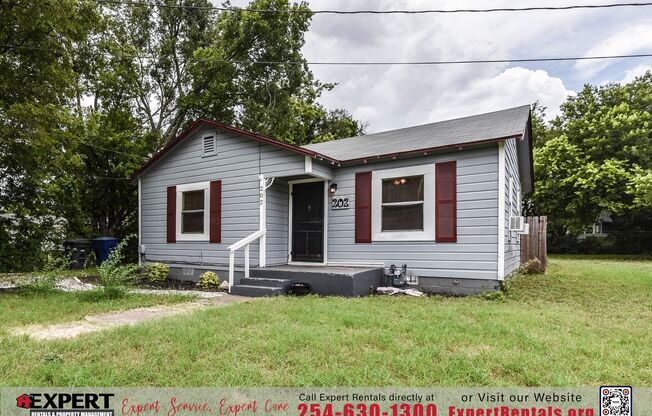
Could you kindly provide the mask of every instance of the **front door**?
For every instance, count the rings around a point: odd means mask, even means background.
[[[324,246],[324,182],[314,182],[293,184],[292,193],[292,238],[291,257],[293,261],[308,262],[323,262]]]

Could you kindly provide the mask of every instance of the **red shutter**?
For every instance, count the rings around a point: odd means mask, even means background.
[[[356,173],[355,186],[355,243],[371,243],[372,216],[371,211],[372,189],[371,190],[372,172],[362,172]]]
[[[436,242],[457,242],[457,213],[456,204],[457,200],[456,177],[456,161],[451,162],[437,163],[435,166],[436,173],[435,178],[435,185],[436,189],[435,196],[435,204]]]
[[[171,186],[167,188],[167,243],[176,243],[176,186]]]
[[[222,181],[210,181],[210,218],[209,222],[210,238],[210,243],[221,243],[221,215],[222,211],[221,207],[222,193]]]

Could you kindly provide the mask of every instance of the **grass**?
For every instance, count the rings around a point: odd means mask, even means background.
[[[371,297],[354,299],[309,297],[303,298],[282,297],[200,311],[196,313],[90,335],[74,340],[43,343],[0,335],[0,385],[205,386],[498,386],[509,385],[542,386],[575,386],[609,384],[652,385],[652,369],[648,363],[652,352],[652,261],[581,260],[552,257],[547,275],[522,276],[510,282],[507,295],[492,301],[482,297],[462,298],[409,298]],[[38,300],[26,299],[1,312],[4,326],[9,322],[22,322]],[[56,316],[80,315],[71,305]]]
[[[192,298],[187,296],[167,295],[152,295],[128,294],[123,297],[115,299],[104,299],[99,296],[91,297],[88,292],[78,293],[70,293],[57,291],[43,292],[28,290],[21,290],[0,294],[0,315],[1,319],[0,330],[0,336],[5,337],[7,328],[33,324],[39,324],[43,325],[73,321],[82,319],[88,315],[156,305],[172,304],[187,301]]]
[[[55,272],[32,272],[10,273],[0,273],[0,283],[22,284],[26,284],[44,276],[56,274],[57,278],[69,278],[76,277],[80,278],[98,275],[98,268],[92,267],[93,268],[59,270]]]

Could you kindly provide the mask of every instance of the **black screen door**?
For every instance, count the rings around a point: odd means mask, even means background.
[[[324,182],[309,182],[311,183],[294,184],[292,194],[292,246],[291,251],[293,261],[318,262],[323,262],[324,207]]]

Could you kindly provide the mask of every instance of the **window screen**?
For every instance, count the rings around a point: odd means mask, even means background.
[[[382,182],[382,218],[381,231],[406,231],[423,230],[424,180],[424,175],[414,176],[400,177],[385,179]]]
[[[197,191],[182,192],[181,232],[183,234],[204,234],[204,190],[195,190]]]

